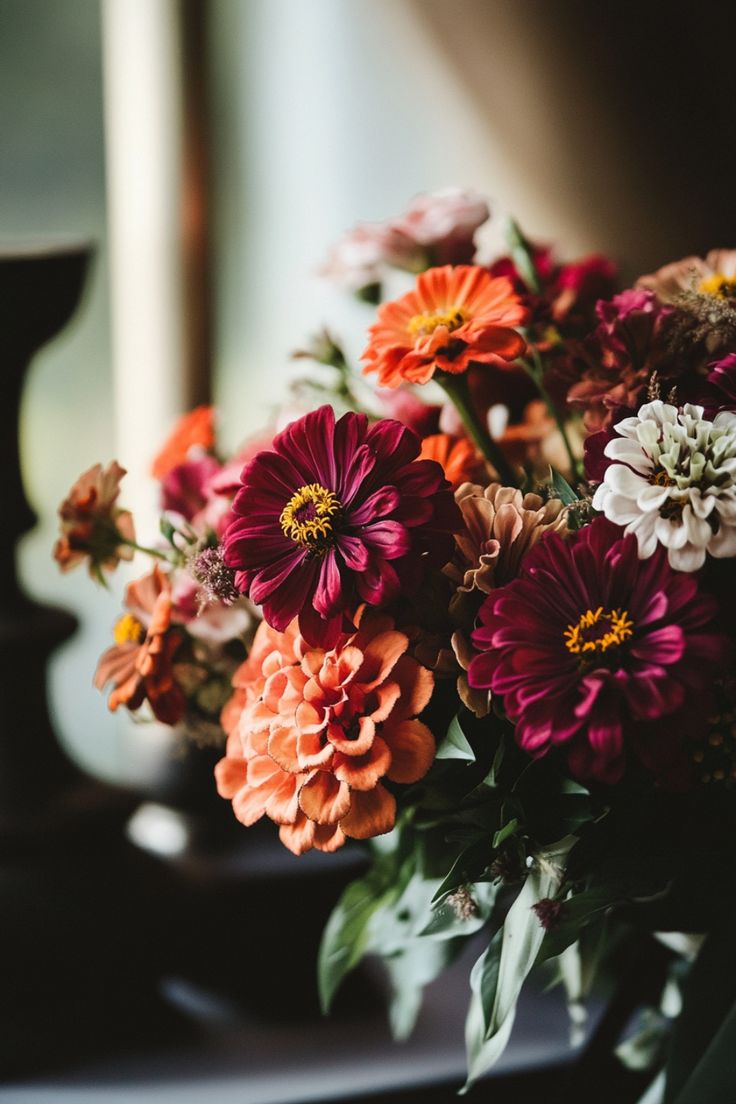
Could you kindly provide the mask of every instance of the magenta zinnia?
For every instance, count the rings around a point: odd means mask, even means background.
[[[469,683],[502,696],[505,710],[516,725],[516,738],[523,748],[538,757],[557,744],[567,748],[571,770],[579,777],[614,782],[622,775],[630,751],[660,778],[676,769],[681,731],[691,726],[694,702],[702,718],[708,715],[709,690],[726,657],[726,641],[714,628],[716,605],[712,597],[699,591],[696,577],[670,569],[662,548],[646,561],[638,560],[636,537],[623,537],[621,529],[601,517],[566,541],[551,532],[526,557],[521,577],[492,592],[482,607],[473,640],[480,653],[470,664]]]
[[[242,471],[242,486],[233,503],[234,518],[224,537],[226,563],[236,570],[235,585],[263,609],[264,619],[280,632],[297,616],[301,634],[313,646],[331,647],[361,601],[380,606],[420,583],[425,563],[443,566],[453,552],[453,532],[463,525],[441,465],[431,460],[416,460],[421,448],[417,435],[393,419],[370,424],[365,416],[347,412],[336,424],[332,407],[325,406],[292,423],[273,440],[272,450],[260,453]]]

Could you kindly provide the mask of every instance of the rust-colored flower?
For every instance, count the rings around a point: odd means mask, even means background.
[[[208,452],[215,444],[214,408],[210,406],[199,406],[181,417],[153,461],[152,472],[155,479],[162,480],[176,467],[186,461],[192,448],[198,448]]]
[[[61,532],[52,552],[62,571],[68,571],[87,560],[90,574],[99,579],[101,569],[113,570],[121,559],[131,559],[134,553],[132,547],[122,542],[135,540],[132,513],[116,506],[121,481],[126,472],[115,460],[105,468],[98,463],[83,473],[74,484],[59,509]]]
[[[122,704],[133,712],[147,700],[158,721],[171,725],[183,718],[186,707],[186,697],[174,677],[172,660],[182,641],[181,632],[171,625],[172,603],[170,582],[156,564],[151,573],[129,584],[125,596],[127,611],[117,622],[114,633],[116,643],[100,656],[94,680],[95,685],[99,690],[111,684],[112,688],[108,701],[109,708],[114,711]]]
[[[455,556],[443,570],[456,588],[450,603],[450,614],[458,628],[451,641],[462,673],[458,682],[458,691],[463,702],[480,717],[488,712],[490,699],[487,691],[468,687],[466,672],[475,652],[470,641],[476,615],[484,597],[497,587],[505,585],[517,576],[524,557],[547,531],[567,533],[567,510],[559,499],[543,500],[541,496],[494,483],[484,488],[479,485],[465,484],[458,489],[455,496],[465,523],[464,530],[456,534]]]
[[[419,459],[436,460],[443,468],[447,479],[455,489],[463,483],[473,482],[485,475],[485,465],[469,438],[443,433],[438,433],[423,438]]]
[[[246,669],[242,666],[235,680],[245,702],[237,724],[232,727],[225,756],[216,769],[219,793],[232,801],[235,814],[246,825],[266,814],[280,826],[281,841],[297,855],[311,848],[334,851],[348,836],[364,839],[389,831],[395,823],[396,800],[381,780],[410,784],[424,775],[434,759],[435,746],[431,731],[416,718],[430,700],[434,685],[433,675],[407,654],[409,638],[394,628],[393,620],[383,613],[359,611],[357,633],[343,636],[331,651],[309,647],[291,630],[283,635],[261,625]]]
[[[377,371],[380,386],[395,388],[404,383],[427,383],[438,370],[453,374],[464,373],[472,362],[512,361],[523,353],[526,343],[514,327],[526,321],[527,311],[507,277],[491,277],[485,268],[469,265],[446,265],[420,273],[414,289],[398,299],[380,306],[376,323],[370,328],[368,345],[363,355],[365,373]]]

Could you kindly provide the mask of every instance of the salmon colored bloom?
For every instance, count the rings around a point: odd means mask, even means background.
[[[156,564],[151,573],[129,584],[125,596],[127,611],[117,622],[114,633],[116,643],[100,657],[94,680],[95,687],[102,689],[110,683],[113,688],[107,703],[113,712],[122,704],[132,711],[138,709],[147,699],[156,718],[166,724],[173,725],[183,717],[186,707],[186,697],[174,677],[172,663],[173,657],[182,642],[182,635],[171,626],[172,600],[169,580]]]
[[[467,437],[460,437],[444,433],[429,435],[423,439],[419,458],[437,461],[442,467],[448,480],[454,489],[467,482],[474,482],[485,477],[485,465],[473,445]]]
[[[446,266],[431,269],[419,275],[414,289],[398,299],[380,306],[376,323],[371,327],[369,343],[363,355],[365,373],[378,371],[378,384],[395,389],[403,383],[426,384],[438,370],[453,374],[464,373],[472,362],[512,361],[523,353],[526,342],[513,327],[525,323],[527,310],[507,277],[491,277],[483,267],[468,265]]]
[[[208,451],[214,447],[215,440],[214,417],[214,408],[210,406],[200,406],[180,417],[152,464],[152,475],[159,480],[163,480],[173,469],[187,460],[191,449],[196,448]]]
[[[396,800],[382,782],[411,783],[424,776],[434,759],[435,743],[429,728],[415,718],[428,703],[434,688],[434,676],[407,653],[409,640],[388,615],[362,609],[357,616],[358,629],[328,651],[309,647],[292,626],[286,634],[277,633],[265,624],[258,629],[251,655],[233,680],[243,706],[238,721],[232,725],[225,757],[215,768],[219,793],[232,801],[236,817],[249,825],[265,814],[280,825],[281,841],[297,855],[311,848],[335,850],[347,836],[364,839],[389,831],[395,823]],[[235,713],[229,709],[228,724]]]
[[[88,559],[90,575],[99,578],[101,568],[112,570],[121,559],[131,560],[135,551],[125,542],[135,540],[132,513],[116,506],[121,481],[126,472],[115,460],[105,468],[98,463],[83,473],[77,480],[58,510],[61,521],[61,534],[52,552],[62,571],[68,571]]]

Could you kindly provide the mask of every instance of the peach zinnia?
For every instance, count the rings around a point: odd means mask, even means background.
[[[464,373],[472,362],[512,361],[523,353],[526,343],[514,327],[526,321],[527,311],[507,277],[492,277],[484,268],[469,265],[453,266],[447,265],[429,270],[419,275],[414,289],[398,299],[380,306],[376,323],[370,329],[369,343],[363,355],[365,373],[377,371],[379,385],[394,388],[406,382],[416,384],[427,383],[437,371],[455,374]]]
[[[250,824],[265,814],[281,826],[280,839],[296,854],[310,849],[335,850],[347,836],[363,839],[385,833],[395,825],[396,799],[382,782],[411,783],[423,777],[434,759],[435,745],[430,729],[416,718],[429,701],[435,684],[432,673],[407,654],[409,638],[396,630],[390,616],[362,610],[358,616],[358,631],[342,637],[332,650],[309,648],[301,637],[278,633],[264,625],[259,628],[247,670],[242,667],[235,681],[245,703],[238,722],[231,728],[226,755],[217,768],[218,792],[232,800],[234,812],[243,823]]]

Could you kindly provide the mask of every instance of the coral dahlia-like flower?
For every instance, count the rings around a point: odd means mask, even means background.
[[[265,814],[279,824],[282,842],[297,854],[309,849],[334,850],[348,836],[364,839],[389,831],[395,823],[396,801],[382,780],[411,784],[423,776],[433,761],[436,746],[430,730],[415,717],[429,702],[434,686],[433,674],[408,655],[409,638],[394,628],[393,620],[383,613],[361,609],[356,633],[342,637],[332,650],[310,648],[291,626],[286,634],[277,634],[264,623],[258,630],[251,655],[234,679],[241,709],[238,720],[229,709],[230,735],[225,758],[215,770],[220,794],[232,800],[234,812],[243,823],[250,824]]]
[[[636,416],[621,420],[614,428],[618,437],[608,441],[603,454],[611,461],[593,499],[593,507],[637,537],[640,558],[648,559],[660,544],[666,548],[670,565],[677,570],[692,572],[702,568],[707,552],[718,558],[736,556],[736,413],[723,411],[711,422],[703,417],[703,407],[687,405],[680,409],[657,400],[641,407]]]
[[[467,437],[460,437],[444,433],[440,433],[424,437],[421,446],[420,458],[434,460],[442,466],[447,479],[455,489],[462,484],[482,477],[485,472],[485,466],[473,445]]]
[[[105,468],[98,463],[79,476],[60,507],[61,533],[52,553],[62,571],[68,571],[88,560],[90,575],[99,578],[101,569],[111,570],[122,560],[131,560],[135,551],[124,541],[134,541],[135,535],[132,514],[116,506],[121,481],[126,472],[115,460]]]
[[[189,458],[191,450],[196,449],[207,451],[211,450],[215,444],[214,408],[210,406],[200,406],[179,418],[174,428],[154,460],[152,466],[152,473],[155,479],[163,480],[172,469],[183,463]]]
[[[451,555],[454,532],[462,522],[440,464],[418,459],[420,438],[396,421],[382,420],[370,426],[365,416],[347,412],[336,424],[332,408],[327,405],[293,422],[273,440],[272,451],[261,452],[243,471],[241,488],[233,502],[234,517],[224,536],[225,563],[236,570],[235,585],[263,609],[264,618],[281,632],[298,616],[301,633],[310,644],[331,647],[360,602],[378,606],[419,585],[425,563],[441,567]]]
[[[369,343],[363,355],[365,373],[377,371],[379,385],[394,388],[406,383],[427,383],[438,370],[453,374],[464,373],[472,362],[512,361],[523,353],[526,343],[514,327],[526,321],[527,311],[507,277],[491,277],[484,268],[468,265],[446,266],[428,270],[419,276],[414,289],[398,299],[380,306],[376,323],[369,330]]]
[[[171,725],[183,718],[187,706],[184,692],[174,678],[172,660],[182,641],[181,634],[171,625],[172,600],[169,580],[156,564],[151,573],[129,584],[126,589],[125,602],[128,612],[119,619],[114,630],[115,644],[100,657],[93,684],[100,690],[110,683],[113,687],[108,700],[109,709],[114,711],[122,704],[132,711],[138,709],[146,699],[158,721]]]
[[[501,696],[508,715],[516,724],[516,741],[535,757],[555,746],[566,748],[574,775],[612,783],[621,777],[630,751],[660,776],[670,769],[693,725],[693,702],[703,719],[709,715],[709,692],[726,659],[727,639],[715,631],[716,600],[699,591],[695,577],[672,570],[661,548],[647,561],[638,560],[636,540],[602,517],[565,540],[549,533],[526,557],[520,577],[489,595],[479,613],[479,623],[472,640],[481,653],[470,663],[469,684]]]

